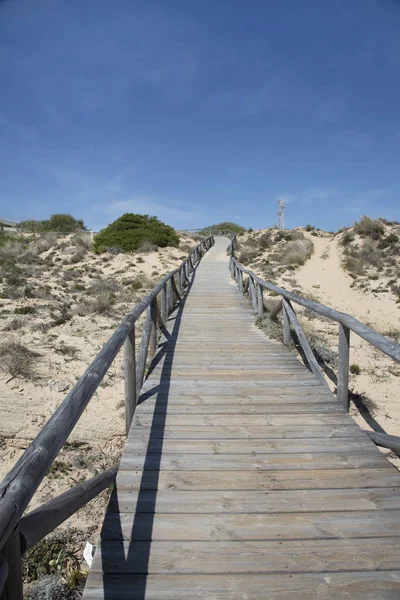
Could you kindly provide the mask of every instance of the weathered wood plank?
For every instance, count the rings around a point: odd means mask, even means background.
[[[121,539],[130,541],[133,527],[135,527],[135,539],[139,541],[150,539],[160,541],[186,541],[189,533],[191,541],[242,540],[291,540],[331,538],[360,538],[360,531],[365,538],[380,537],[400,537],[400,510],[368,510],[360,511],[307,512],[303,514],[297,512],[284,514],[280,513],[213,514],[197,514],[195,520],[192,514],[142,514],[135,519],[134,513],[125,513],[120,517],[119,513],[110,511],[105,520],[101,534],[101,540],[117,541]]]
[[[144,598],[148,600],[174,600],[178,598],[194,600],[266,600],[266,590],[268,590],[268,600],[313,600],[318,598],[328,600],[398,600],[400,593],[400,572],[396,570],[380,571],[367,570],[360,572],[355,571],[310,573],[281,573],[277,574],[253,573],[245,578],[242,574],[199,575],[163,574],[141,576],[133,575],[103,575],[97,572],[91,575],[92,587],[85,592],[86,600],[109,600],[111,592],[114,600],[131,600],[135,598]]]
[[[399,481],[398,474],[388,462],[385,467],[366,469],[332,469],[280,471],[219,471],[216,478],[215,471],[185,471],[184,475],[180,471],[119,470],[117,481],[118,490],[211,490],[248,490],[333,489],[341,489],[387,487],[399,487]],[[357,506],[351,506],[349,510],[357,510]]]
[[[179,471],[206,470],[222,471],[231,470],[245,470],[249,469],[275,471],[280,470],[339,469],[349,469],[383,467],[388,463],[387,459],[382,453],[366,450],[349,454],[330,453],[280,454],[266,455],[236,454],[223,455],[213,454],[207,455],[206,459],[196,454],[180,455],[176,454],[160,455],[150,454],[146,457],[124,453],[120,465],[121,469],[141,470],[145,467],[150,470],[175,470]]]
[[[256,454],[260,456],[265,454],[300,453],[345,453],[365,451],[372,451],[376,448],[370,438],[366,436],[362,438],[343,438],[281,439],[247,439],[225,440],[204,440],[154,439],[152,436],[151,441],[128,439],[124,452],[138,455],[154,453],[173,454],[185,454],[189,453],[196,454]]]
[[[92,571],[104,570],[109,573],[145,573],[164,574],[168,573],[205,574],[246,573],[251,574],[259,572],[272,573],[289,571],[293,573],[310,572],[340,572],[350,567],[355,571],[371,569],[371,556],[379,557],[379,569],[393,570],[398,569],[400,558],[400,538],[369,538],[367,539],[318,539],[309,540],[229,542],[221,540],[214,544],[212,553],[209,542],[152,542],[150,554],[146,553],[147,542],[133,541],[121,542],[104,541],[96,555]]]

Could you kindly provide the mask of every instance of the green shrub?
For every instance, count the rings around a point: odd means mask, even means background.
[[[352,232],[348,231],[346,231],[342,237],[340,241],[340,243],[343,247],[347,247],[350,243],[354,241],[354,235]]]
[[[126,213],[97,234],[94,240],[94,251],[97,253],[105,252],[108,248],[119,248],[124,252],[135,252],[145,241],[158,247],[179,246],[179,237],[173,228],[163,223],[153,216]]]
[[[204,228],[198,233],[205,236],[209,235],[210,230],[216,230],[233,232],[237,234],[245,233],[246,229],[239,225],[232,222],[223,222],[214,224]]]
[[[36,312],[36,308],[32,306],[25,306],[21,307],[18,307],[14,309],[14,314],[24,315],[29,314],[35,314]]]
[[[18,226],[22,231],[38,233],[39,232],[53,232],[72,233],[86,228],[85,227],[82,219],[75,219],[72,215],[63,213],[58,213],[51,216],[50,219],[41,221],[31,220],[21,221]]]
[[[382,225],[379,221],[375,221],[364,215],[359,222],[354,223],[354,231],[358,234],[364,236],[370,237],[374,240],[379,239],[384,233],[384,229]]]
[[[350,365],[350,373],[354,375],[359,375],[361,371],[361,367],[357,364],[354,363]]]
[[[399,237],[395,234],[390,234],[379,242],[378,247],[381,249],[385,249],[390,246],[398,242],[399,241]]]
[[[363,275],[364,273],[364,261],[361,259],[356,257],[350,256],[346,256],[344,260],[343,261],[342,265],[344,269],[355,275]]]
[[[309,224],[307,224],[305,228],[307,232],[310,232],[315,230],[315,227]]]

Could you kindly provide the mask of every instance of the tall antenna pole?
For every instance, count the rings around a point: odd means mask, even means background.
[[[282,199],[278,201],[278,228],[282,230],[284,230],[284,213],[285,205],[283,200]]]

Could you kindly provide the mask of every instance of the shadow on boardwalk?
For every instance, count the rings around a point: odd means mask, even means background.
[[[143,393],[138,400],[138,405],[157,394],[157,398],[153,418],[137,501],[137,511],[134,518],[128,550],[125,552],[122,529],[120,519],[114,528],[113,541],[113,563],[122,565],[135,563],[141,574],[135,577],[135,584],[132,597],[136,600],[145,600],[147,577],[149,564],[158,487],[170,385],[171,365],[174,354],[186,299],[194,282],[196,271],[194,271],[185,297],[170,316],[168,322],[175,321],[172,331],[163,330],[165,341],[161,344],[149,368],[147,378],[160,361],[165,358],[161,379],[163,383],[162,394],[157,386]],[[115,577],[108,572],[108,560],[103,555],[103,578],[104,600],[115,600]],[[117,487],[113,492],[110,502],[118,515],[120,513]],[[140,553],[138,549],[138,541],[140,541]],[[153,453],[156,446],[158,453]]]

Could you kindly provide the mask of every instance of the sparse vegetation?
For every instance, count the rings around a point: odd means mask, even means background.
[[[34,366],[40,354],[38,354],[17,341],[10,341],[0,344],[0,368],[13,377],[20,377],[26,379],[32,379],[35,375]]]
[[[384,228],[379,221],[373,220],[368,217],[364,215],[360,220],[354,224],[354,230],[358,235],[369,237],[374,240],[378,240],[384,233]]]
[[[303,265],[305,262],[311,255],[314,249],[313,243],[307,239],[297,239],[288,242],[283,248],[283,253],[281,257],[281,263],[288,265]]]
[[[151,244],[157,247],[179,246],[179,237],[173,228],[163,223],[156,218],[138,214],[126,213],[108,226],[95,236],[94,243],[94,251],[98,253],[104,252],[109,248],[119,248],[125,252],[136,252],[145,242]]]
[[[354,375],[359,375],[361,372],[361,368],[358,364],[354,363],[350,365],[350,373]]]

